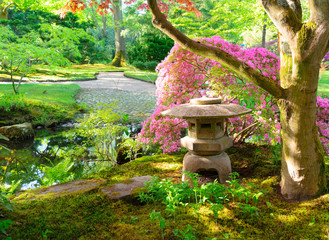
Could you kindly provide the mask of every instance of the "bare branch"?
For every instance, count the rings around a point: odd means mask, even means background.
[[[150,8],[153,15],[153,25],[159,29],[179,44],[185,49],[194,53],[214,60],[220,62],[224,66],[228,68],[239,75],[249,80],[269,93],[273,96],[278,99],[285,97],[285,90],[270,78],[265,76],[260,72],[237,58],[217,47],[206,45],[195,41],[189,38],[174,27],[167,21],[165,16],[161,12],[158,7],[156,0],[148,0],[148,4]]]
[[[28,71],[27,70],[24,74],[23,72],[23,75],[21,75],[20,79],[15,89],[17,92],[21,84],[23,78],[24,78]]]
[[[300,29],[302,25],[301,19],[302,13],[301,6],[299,0],[260,0],[260,1],[264,8],[267,13],[280,32],[286,40],[293,39],[296,34]]]

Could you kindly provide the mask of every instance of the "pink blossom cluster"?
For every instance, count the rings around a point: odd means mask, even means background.
[[[322,64],[329,64],[329,51],[325,56],[322,62],[324,63]]]
[[[316,121],[320,138],[320,140],[327,154],[329,154],[329,99],[318,97],[317,100],[317,119]]]
[[[253,140],[266,143],[280,143],[280,133],[279,112],[274,98],[249,81],[238,76],[215,61],[192,53],[175,44],[166,58],[158,65],[157,70],[159,74],[156,84],[157,88],[157,108],[153,114],[144,122],[142,131],[139,135],[140,142],[149,143],[157,143],[161,145],[164,153],[174,152],[180,149],[180,141],[182,129],[188,125],[177,119],[171,119],[160,115],[161,111],[179,104],[187,103],[191,98],[200,97],[205,95],[211,97],[221,97],[224,102],[236,103],[247,107],[253,109],[253,113],[242,117],[228,119],[227,126],[229,136],[235,136],[237,140]],[[229,43],[218,36],[200,39],[197,40],[203,43],[220,47],[227,52],[237,57],[279,83],[279,71],[280,65],[279,60],[274,54],[263,48],[243,49],[238,45]],[[319,131],[321,136],[321,141],[325,144],[325,136],[329,138],[329,132],[324,132],[324,130]],[[328,123],[328,113],[319,121]],[[241,133],[245,133],[243,138],[238,138]]]
[[[164,117],[159,114],[169,108],[167,106],[160,105],[151,116],[143,123],[143,127],[139,135],[139,139],[142,143],[149,144],[160,144],[162,149],[163,153],[167,153],[174,152],[180,150],[179,140],[181,135],[181,130],[187,128],[187,123],[179,119],[171,119],[167,117]]]

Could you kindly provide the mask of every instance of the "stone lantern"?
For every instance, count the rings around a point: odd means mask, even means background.
[[[204,97],[190,100],[190,104],[184,104],[176,106],[160,113],[165,116],[186,119],[188,123],[188,136],[181,139],[181,145],[189,151],[184,157],[183,162],[183,171],[191,172],[193,173],[199,171],[210,171],[215,170],[218,174],[220,183],[225,183],[231,172],[231,164],[229,156],[224,151],[233,145],[233,140],[224,134],[224,122],[225,118],[230,118],[239,116],[250,113],[251,110],[237,104],[225,103],[221,103],[221,98],[208,98]],[[183,173],[183,181],[189,178]]]

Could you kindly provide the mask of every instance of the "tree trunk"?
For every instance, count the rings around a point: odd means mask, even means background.
[[[267,26],[266,22],[267,16],[266,12],[264,12],[263,26],[262,33],[262,47],[265,48],[266,38],[266,34]]]
[[[121,0],[116,0],[114,1],[113,2],[113,15],[114,21],[115,37],[115,41],[116,51],[115,56],[111,63],[113,66],[120,67],[125,66],[126,56],[126,47],[125,40],[121,33],[123,31],[122,22],[123,18],[122,17]]]
[[[107,22],[107,14],[104,14],[102,17],[103,26],[102,29],[102,34],[104,40],[106,37]]]
[[[3,0],[0,0],[0,19],[3,20],[8,20],[8,8],[13,4],[11,3],[6,6],[2,6],[4,5]]]
[[[300,200],[305,200],[313,198],[319,195],[323,192],[326,183],[325,179],[324,164],[324,153],[319,138],[316,123],[316,112],[317,90],[320,64],[320,60],[315,56],[305,59],[299,58],[300,54],[296,53],[292,54],[291,50],[287,42],[285,42],[279,33],[280,67],[280,81],[283,88],[288,89],[286,98],[278,100],[278,104],[280,111],[281,132],[282,140],[282,158],[281,181],[281,191],[282,195],[289,199]]]
[[[265,24],[263,25],[262,38],[262,47],[265,48],[266,46],[265,47],[266,39],[266,29],[267,25]]]
[[[1,7],[0,10],[0,19],[3,20],[7,20],[8,19],[8,15],[7,11],[4,11]]]
[[[91,5],[91,7],[92,17],[97,30],[99,29],[99,27],[96,15],[95,10],[93,5]]]

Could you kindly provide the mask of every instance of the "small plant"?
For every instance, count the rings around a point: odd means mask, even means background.
[[[242,209],[245,214],[246,212],[247,216],[257,216],[259,215],[258,211],[259,209],[257,207],[249,205],[250,204],[239,204],[240,209]]]
[[[125,127],[115,124],[122,120],[120,115],[114,112],[115,104],[102,104],[97,106],[98,108],[92,113],[88,116],[79,120],[81,124],[74,130],[77,134],[85,139],[82,145],[86,150],[91,151],[91,155],[93,155],[95,160],[100,161],[105,161],[110,162],[112,166],[116,165],[117,152],[123,139],[125,138],[126,134],[122,134],[126,129]]]
[[[6,230],[10,228],[8,227],[14,223],[10,220],[2,220],[4,221],[0,221],[0,229],[1,233],[7,236]],[[6,236],[5,240],[9,240],[13,238],[7,237]]]
[[[44,175],[41,179],[43,185],[50,186],[56,183],[62,183],[70,181],[75,179],[75,175],[71,172],[71,168],[72,168],[74,164],[71,159],[65,159],[63,160],[57,164],[51,167],[45,166],[43,168]]]
[[[44,231],[42,231],[42,235],[43,239],[48,239],[47,233],[48,234],[49,233],[53,233],[53,232],[47,229]]]
[[[188,224],[184,231],[181,231],[177,229],[173,231],[174,235],[180,239],[187,240],[193,240],[197,239],[195,235],[194,234],[194,233],[196,229],[191,226],[192,225]]]
[[[160,212],[156,212],[154,209],[149,215],[150,217],[152,222],[155,222],[153,221],[158,220],[159,222],[159,226],[162,232],[161,235],[163,240],[166,233],[164,232],[164,228],[169,225],[168,222],[167,223],[163,217],[162,217]]]

